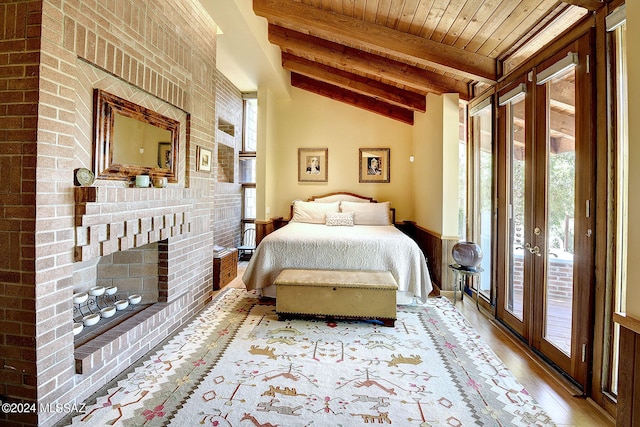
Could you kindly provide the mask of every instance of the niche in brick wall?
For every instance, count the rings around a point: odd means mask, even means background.
[[[221,118],[218,118],[218,129],[223,132],[233,137],[235,136],[235,126],[231,123]]]
[[[218,182],[234,183],[234,148],[228,146],[220,143],[218,145]]]

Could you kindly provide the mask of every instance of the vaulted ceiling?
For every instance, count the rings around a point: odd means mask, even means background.
[[[268,20],[268,40],[281,49],[282,67],[290,71],[292,86],[338,100],[412,125],[415,111],[425,111],[426,94],[459,93],[461,100],[469,100],[474,92],[497,81],[558,35],[592,11],[603,6],[606,0],[314,0],[253,0],[253,12]]]

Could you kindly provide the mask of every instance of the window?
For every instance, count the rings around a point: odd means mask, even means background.
[[[467,122],[466,118],[467,114],[466,104],[460,101],[459,108],[459,175],[458,198],[458,236],[460,236],[461,240],[466,240],[467,203],[467,171],[468,167],[467,156],[467,135],[466,131],[467,127]]]
[[[471,141],[471,148],[473,160],[471,178],[474,184],[468,187],[474,189],[471,201],[469,214],[470,222],[470,238],[480,245],[484,254],[481,266],[484,270],[479,277],[478,286],[481,294],[489,298],[491,286],[492,247],[493,207],[493,107],[490,97],[470,109]]]
[[[257,121],[258,105],[255,93],[243,95],[244,116],[243,119],[243,138],[242,149],[239,156],[240,178],[240,182],[242,185],[243,208],[242,206],[242,233],[244,237],[246,229],[255,229],[256,209],[256,162],[257,140]],[[244,244],[248,243],[243,241]]]
[[[258,109],[256,94],[243,94],[244,106],[244,122],[243,145],[242,151],[248,153],[250,152],[255,153],[257,148],[257,115]]]
[[[615,91],[615,112],[613,116],[613,137],[615,149],[615,173],[614,177],[615,185],[615,209],[616,213],[615,222],[615,270],[611,313],[623,311],[626,303],[627,226],[628,222],[627,197],[628,193],[628,124],[627,87],[626,30],[625,10],[623,5],[607,17],[607,30],[612,33],[614,52],[614,69],[611,76],[613,83],[612,87]],[[620,326],[612,322],[609,317],[608,326],[612,328],[610,348],[606,349],[608,362],[608,379],[605,390],[615,396],[618,392],[618,375]]]

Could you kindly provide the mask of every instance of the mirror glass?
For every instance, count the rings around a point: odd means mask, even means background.
[[[96,140],[95,145],[95,163],[98,178],[107,179],[130,180],[137,175],[148,174],[153,177],[167,177],[169,182],[177,182],[176,160],[178,159],[179,121],[164,116],[151,110],[98,89],[95,89],[95,112],[94,123]]]
[[[120,114],[114,114],[113,137],[114,141],[128,141],[128,143],[116,143],[113,148],[113,163],[126,164],[133,163],[137,165],[153,168],[170,169],[171,163],[171,131],[160,128]]]

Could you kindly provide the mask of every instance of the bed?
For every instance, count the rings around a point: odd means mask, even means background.
[[[262,297],[275,297],[274,280],[283,269],[371,270],[390,271],[398,285],[397,304],[411,304],[417,299],[425,301],[432,288],[425,257],[416,243],[393,225],[393,215],[388,202],[379,203],[372,199],[350,193],[334,193],[324,196],[313,197],[307,201],[295,201],[292,206],[292,214],[289,223],[266,236],[257,247],[242,277],[247,290],[256,289]]]

